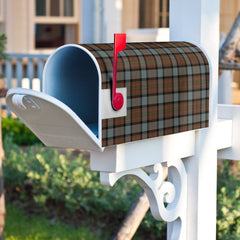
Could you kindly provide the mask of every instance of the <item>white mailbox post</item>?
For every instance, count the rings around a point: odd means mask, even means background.
[[[112,65],[113,45],[68,45],[57,49],[48,60],[44,70],[44,93],[23,89],[11,89],[7,95],[7,104],[46,145],[62,147],[84,148],[91,151],[91,169],[99,171],[102,184],[113,186],[120,177],[127,175],[134,177],[147,193],[152,214],[158,220],[168,221],[168,240],[213,240],[216,236],[216,210],[217,158],[240,159],[240,130],[238,126],[240,119],[240,106],[217,105],[218,93],[219,0],[170,0],[170,43],[149,43],[127,44],[126,48],[120,44],[115,46],[116,52],[121,51],[119,58],[120,67],[116,68],[117,60]],[[118,89],[112,82],[112,69],[119,69]],[[168,167],[168,181],[163,180],[163,167]],[[112,100],[117,96],[117,104]]]
[[[216,238],[216,209],[217,155],[217,151],[218,147],[225,148],[231,142],[231,138],[221,131],[228,128],[222,127],[218,130],[217,110],[218,88],[218,65],[219,19],[219,0],[182,0],[184,1],[170,0],[170,39],[173,40],[179,39],[184,40],[191,40],[201,45],[205,50],[209,57],[211,64],[210,99],[210,108],[209,113],[210,121],[210,125],[209,129],[202,130],[195,132],[195,155],[184,160],[185,167],[187,174],[187,203],[186,234],[182,239],[189,239],[199,240]],[[218,145],[218,140],[222,141],[222,145]],[[228,129],[231,136],[231,125]],[[223,122],[219,124],[228,124]]]

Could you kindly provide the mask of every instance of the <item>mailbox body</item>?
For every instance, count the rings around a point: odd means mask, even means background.
[[[113,63],[113,44],[66,45],[56,50],[49,58],[44,68],[43,81],[43,93],[36,93],[30,90],[24,90],[16,89],[10,90],[7,96],[7,103],[12,111],[16,113],[45,144],[60,147],[67,147],[82,148],[80,143],[89,142],[85,140],[91,131],[90,137],[94,145],[82,144],[85,149],[101,149],[105,147],[192,130],[208,127],[209,95],[209,64],[206,56],[200,48],[190,43],[184,42],[170,42],[156,43],[126,43],[126,49],[118,54],[117,83],[117,89],[125,90],[124,108],[127,109],[120,114],[112,109],[107,116],[102,116],[102,111],[107,105],[111,107],[111,91]],[[52,105],[60,111],[67,113],[68,117],[65,123],[63,121],[50,135],[55,135],[63,138],[59,144],[56,139],[48,141],[49,135],[42,136],[37,126],[41,123],[35,118],[28,119],[31,114],[27,113],[28,109],[23,110],[18,106],[21,96],[13,101],[14,95],[27,96],[24,98],[31,98],[35,102],[46,100],[45,106]],[[84,135],[78,137],[67,133],[67,129],[74,129],[83,128]],[[59,114],[50,125],[58,125],[58,119],[62,117]],[[44,103],[38,111],[42,111],[42,120],[44,117]],[[66,127],[66,131],[61,131],[60,135],[57,129]],[[78,125],[70,124],[72,117]],[[46,116],[45,121],[53,121]],[[64,141],[64,134],[68,136]],[[107,90],[108,94],[103,93]],[[102,95],[105,95],[104,101]]]
[[[102,120],[102,142],[103,146],[113,145],[186,131],[207,127],[208,123],[209,97],[209,66],[207,58],[200,49],[192,44],[184,42],[170,42],[156,43],[131,43],[127,44],[126,49],[119,53],[118,62],[117,86],[127,88],[127,115],[123,117],[106,119]],[[113,48],[112,44],[101,44],[97,45],[84,45],[95,57],[99,65],[102,78],[102,89],[111,89],[112,71]]]

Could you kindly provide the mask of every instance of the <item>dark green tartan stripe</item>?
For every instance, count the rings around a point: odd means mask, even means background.
[[[208,126],[209,96],[209,66],[206,58],[200,49],[192,44],[184,42],[169,42],[159,43],[156,42],[152,43],[127,43],[125,50],[119,53],[118,60],[118,64],[117,87],[126,87],[128,92],[127,103],[127,116],[114,119],[107,119],[102,121],[102,138],[103,146],[106,146],[153,137],[196,129]],[[111,88],[113,52],[113,44],[89,44],[83,46],[87,48],[95,57],[99,64],[102,75],[102,89]]]

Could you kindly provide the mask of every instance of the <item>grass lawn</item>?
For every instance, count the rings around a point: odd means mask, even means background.
[[[101,239],[96,234],[91,232],[87,229],[83,227],[77,229],[73,228],[57,223],[51,224],[49,220],[43,217],[37,216],[28,216],[24,215],[21,211],[10,205],[5,206],[7,210],[7,214],[5,226],[5,240],[96,240]]]

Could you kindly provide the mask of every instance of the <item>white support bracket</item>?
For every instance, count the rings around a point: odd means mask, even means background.
[[[160,220],[172,223],[168,229],[168,239],[177,239],[182,240],[186,239],[186,222],[187,200],[187,174],[183,163],[181,159],[177,159],[175,160],[161,163],[157,164],[147,167],[145,167],[145,171],[141,168],[114,173],[105,172],[101,172],[100,175],[101,182],[103,185],[112,186],[122,177],[128,175],[133,177],[141,186],[145,191],[148,197],[150,205],[151,212],[155,219]],[[164,176],[163,167],[168,167],[168,181],[164,181]]]
[[[188,174],[183,160],[194,155],[195,131],[189,132],[160,137],[153,140],[147,140],[141,148],[142,141],[136,144],[126,144],[102,153],[98,158],[93,154],[91,161],[92,170],[100,171],[100,177],[102,185],[113,186],[122,176],[131,176],[138,182],[145,191],[148,197],[152,214],[155,219],[168,222],[168,240],[178,239],[183,240],[187,240],[187,230],[188,188],[187,190],[188,183],[187,179]],[[232,143],[233,125],[232,116],[217,121],[216,138],[217,142],[216,144],[217,150],[221,152],[222,149],[231,149]],[[119,160],[119,156],[123,157],[122,162],[127,163],[117,168],[116,167]],[[142,163],[142,158],[151,164],[150,166],[138,165],[139,162]],[[168,169],[168,180],[164,181],[164,168]],[[132,167],[128,164],[130,155],[135,166],[131,168]],[[155,144],[148,144],[148,141],[156,141]],[[148,158],[154,157],[155,161],[152,165],[152,160]],[[197,131],[206,131],[206,129],[201,129]],[[103,164],[107,161],[112,164]],[[239,109],[239,117],[240,115],[240,107]]]

